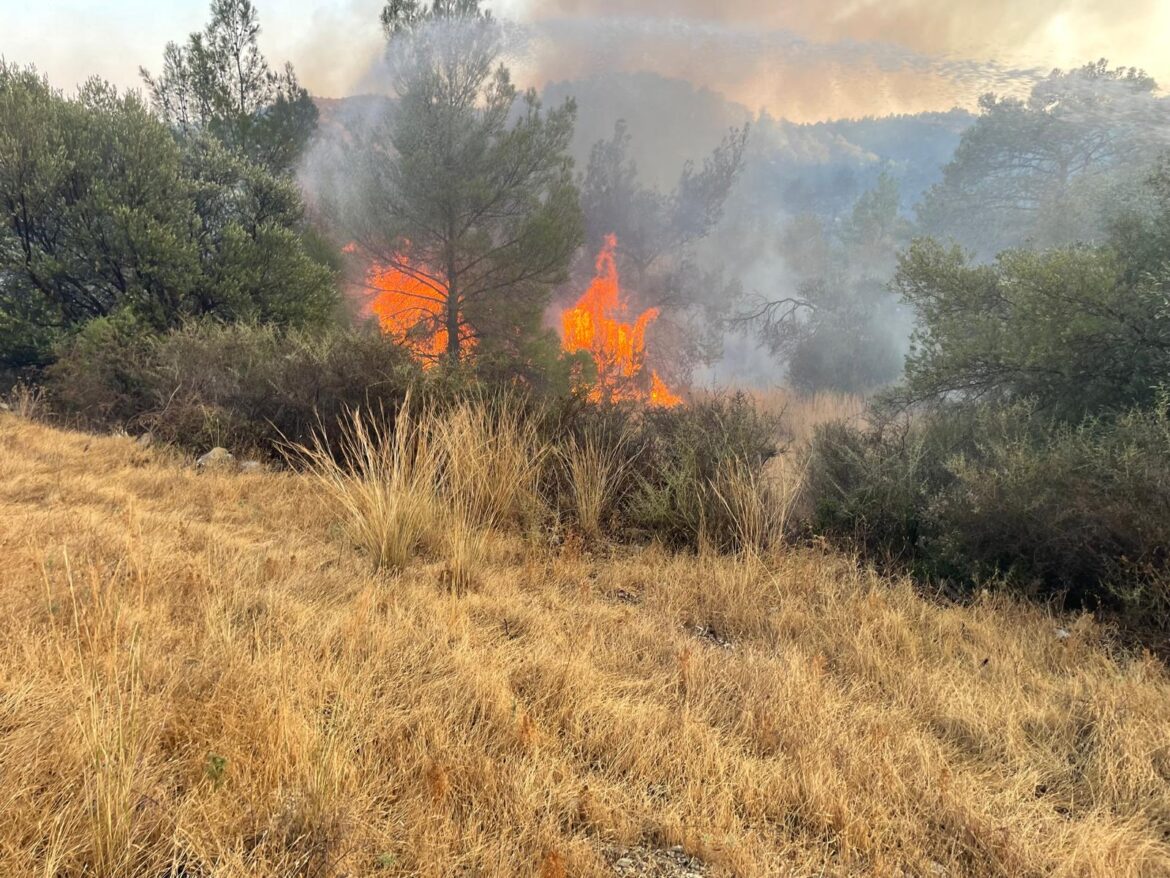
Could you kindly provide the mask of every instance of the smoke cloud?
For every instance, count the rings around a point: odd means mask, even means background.
[[[1054,67],[1074,67],[1103,56],[1116,63],[1144,67],[1157,78],[1170,82],[1170,62],[1159,37],[1170,29],[1170,6],[1159,0],[1140,0],[1121,17],[1105,0],[1041,0],[1037,3],[967,0],[946,4],[915,0],[879,4],[865,0],[830,0],[818,4],[732,0],[719,4],[687,0],[516,0],[487,4],[513,21],[513,66],[520,82],[538,87],[606,72],[647,72],[689,80],[748,107],[800,122],[970,107],[983,92],[1020,93]],[[316,14],[312,36],[291,53],[309,85],[322,95],[384,91],[385,79],[379,75],[376,4],[352,0],[344,10]],[[347,40],[348,49],[338,53],[338,43]]]
[[[743,105],[800,122],[970,106],[981,92],[1023,90],[1038,71],[1077,66],[1100,57],[1144,68],[1164,84],[1170,83],[1170,53],[1165,52],[1164,35],[1170,31],[1170,5],[1163,0],[1133,0],[1123,12],[1106,0],[963,0],[942,4],[928,0],[828,0],[816,4],[779,0],[729,0],[716,4],[698,0],[486,0],[497,16],[517,23],[517,80],[541,89],[548,83],[603,72],[647,71],[704,85]],[[97,73],[122,87],[138,87],[138,65],[155,66],[166,40],[181,40],[206,20],[206,3],[154,4],[144,0],[120,0],[106,5],[78,29],[70,4],[49,4],[9,16],[3,51],[9,61],[35,64],[66,89]],[[337,97],[382,90],[386,83],[373,74],[384,46],[377,19],[383,0],[292,0],[275,5],[261,1],[262,47],[270,59],[291,60],[314,95]]]
[[[1035,0],[1026,4],[1007,0],[963,0],[942,4],[928,0],[897,0],[888,3],[871,0],[829,0],[816,4],[767,0],[727,0],[717,4],[696,0],[532,0],[528,5],[533,19],[623,17],[636,16],[721,23],[759,30],[795,32],[808,41],[825,44],[880,44],[898,46],[930,57],[973,60],[993,58],[1007,65],[1030,67],[1074,66],[1096,57],[1110,57],[1114,62],[1146,67],[1155,77],[1170,78],[1170,62],[1165,55],[1163,35],[1170,24],[1170,7],[1160,0],[1138,0],[1123,11],[1106,0]]]

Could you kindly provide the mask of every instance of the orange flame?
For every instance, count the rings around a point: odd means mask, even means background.
[[[671,407],[682,404],[682,398],[672,392],[655,371],[651,370],[648,390],[644,379],[645,330],[659,315],[659,309],[648,309],[630,321],[628,303],[623,299],[615,256],[617,237],[611,234],[606,237],[604,245],[596,260],[596,276],[574,307],[563,312],[563,349],[567,352],[588,351],[597,366],[598,383],[590,392],[590,399],[597,401],[647,401],[654,406]]]
[[[441,282],[433,280],[431,271],[417,270],[406,254],[399,254],[392,265],[373,263],[366,270],[366,288],[372,292],[366,304],[366,312],[378,319],[381,331],[409,349],[414,356],[425,363],[433,363],[446,353],[448,338],[446,323],[447,290]],[[462,338],[460,344],[465,352],[473,346],[473,338]],[[349,244],[342,251],[351,254],[357,252],[357,245]]]

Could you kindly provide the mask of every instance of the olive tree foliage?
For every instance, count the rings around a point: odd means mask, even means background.
[[[796,216],[787,226],[777,248],[786,271],[777,274],[777,290],[752,297],[740,318],[755,328],[764,344],[787,363],[789,384],[802,391],[835,390],[859,394],[893,382],[902,370],[902,348],[908,323],[889,287],[900,249],[910,243],[911,223],[901,215],[898,182],[883,172],[874,187],[861,195],[847,216],[832,225],[813,215]]]
[[[184,46],[169,42],[164,52],[162,73],[155,76],[144,69],[140,70],[156,110],[164,120],[184,136],[200,131],[211,135],[233,151],[277,174],[292,172],[317,125],[318,111],[308,92],[300,85],[290,63],[280,71],[272,70],[257,45],[260,31],[256,10],[250,0],[212,0],[209,21],[203,32],[191,34]]]
[[[504,51],[502,26],[474,0],[393,0],[381,14],[398,103],[358,144],[359,165],[333,206],[340,227],[365,259],[395,268],[411,281],[404,305],[430,335],[446,332],[445,358],[456,363],[470,348],[483,356],[506,349],[514,354],[544,334],[539,323],[552,287],[565,279],[567,267],[582,238],[581,214],[568,151],[577,109],[571,101],[546,112],[533,91],[520,94],[500,60]]]
[[[1102,241],[1110,219],[1106,209],[1140,193],[1148,167],[1170,140],[1170,100],[1158,96],[1154,80],[1136,68],[1110,68],[1104,60],[1068,72],[1057,70],[1035,84],[1025,98],[986,95],[980,100],[981,116],[964,134],[951,161],[945,166],[943,179],[928,192],[919,208],[920,227],[940,239],[952,239],[986,259],[1008,248],[1026,244],[1040,247]]]
[[[624,287],[640,307],[657,307],[661,314],[651,327],[653,353],[660,356],[654,367],[672,382],[685,384],[692,368],[719,358],[726,315],[741,293],[739,285],[721,275],[722,266],[704,258],[701,247],[723,219],[725,204],[742,171],[749,127],[732,129],[699,166],[693,161],[686,162],[672,191],[666,192],[644,185],[631,154],[632,138],[625,120],[617,121],[612,138],[595,143],[579,185],[586,226],[586,244],[581,274],[591,271],[594,257],[610,234],[618,238],[617,259]]]
[[[213,315],[222,319],[301,324],[323,319],[333,307],[332,272],[307,254],[297,230],[302,217],[299,195],[290,181],[279,179],[231,153],[214,140],[202,138],[182,149],[169,130],[134,93],[120,94],[107,83],[91,79],[74,98],[66,98],[33,71],[0,64],[0,358],[6,366],[39,365],[51,359],[55,342],[97,318],[117,316],[154,331],[177,326],[186,316]]]
[[[1154,217],[1135,210],[1115,221],[1106,245],[1005,251],[992,264],[978,264],[964,251],[928,239],[917,241],[901,258],[895,285],[920,319],[907,365],[904,385],[895,397],[902,402],[1031,400],[1036,406],[1068,421],[1154,406],[1164,396],[1170,364],[1170,172],[1164,161],[1159,171],[1146,179],[1158,207]]]

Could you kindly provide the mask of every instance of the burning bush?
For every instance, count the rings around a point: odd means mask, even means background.
[[[577,395],[547,395],[460,369],[422,370],[407,348],[376,332],[338,331],[315,335],[255,326],[195,324],[163,337],[145,334],[117,321],[101,320],[77,337],[49,373],[49,400],[56,413],[88,425],[152,431],[158,440],[199,452],[216,445],[274,455],[285,441],[309,446],[316,431],[324,447],[344,448],[352,410],[360,409],[386,429],[387,441],[393,441],[393,418],[410,392],[442,428],[437,435],[460,455],[450,478],[467,483],[460,495],[491,505],[489,520],[529,523],[553,513],[590,536],[659,540],[677,547],[696,547],[702,539],[728,549],[743,543],[743,516],[750,508],[730,493],[741,487],[762,488],[763,466],[776,451],[779,428],[743,395],[666,408],[645,405],[644,400],[601,405]],[[553,505],[499,500],[505,488],[520,497],[548,496]],[[584,484],[596,476],[605,484]]]
[[[658,309],[652,308],[631,319],[629,304],[623,295],[615,256],[617,236],[610,234],[596,260],[596,276],[577,303],[562,314],[564,350],[569,353],[588,351],[596,366],[596,382],[589,391],[589,399],[599,402],[645,401],[655,406],[672,407],[681,404],[682,399],[670,390],[654,370],[646,370],[646,329],[659,315]]]
[[[382,332],[406,348],[424,365],[433,365],[447,352],[450,328],[446,311],[448,290],[439,273],[413,262],[407,254],[396,254],[388,263],[372,262],[365,271],[364,282],[359,292],[366,300],[362,311],[375,318]],[[461,353],[467,353],[474,345],[474,333],[462,312],[455,316]],[[356,253],[356,247],[351,244],[344,249],[347,254]]]

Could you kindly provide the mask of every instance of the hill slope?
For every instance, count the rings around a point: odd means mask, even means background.
[[[991,597],[965,609],[925,601],[905,582],[884,581],[837,557],[801,550],[762,565],[717,558],[672,557],[655,549],[608,558],[549,552],[501,536],[479,588],[458,596],[440,586],[439,565],[419,565],[400,577],[378,576],[341,540],[331,514],[304,480],[289,474],[201,474],[126,438],[94,438],[0,417],[0,874],[76,876],[577,875],[1166,875],[1170,870],[1170,677],[1154,659],[1112,657],[1092,620],[1055,620],[1042,610]]]

